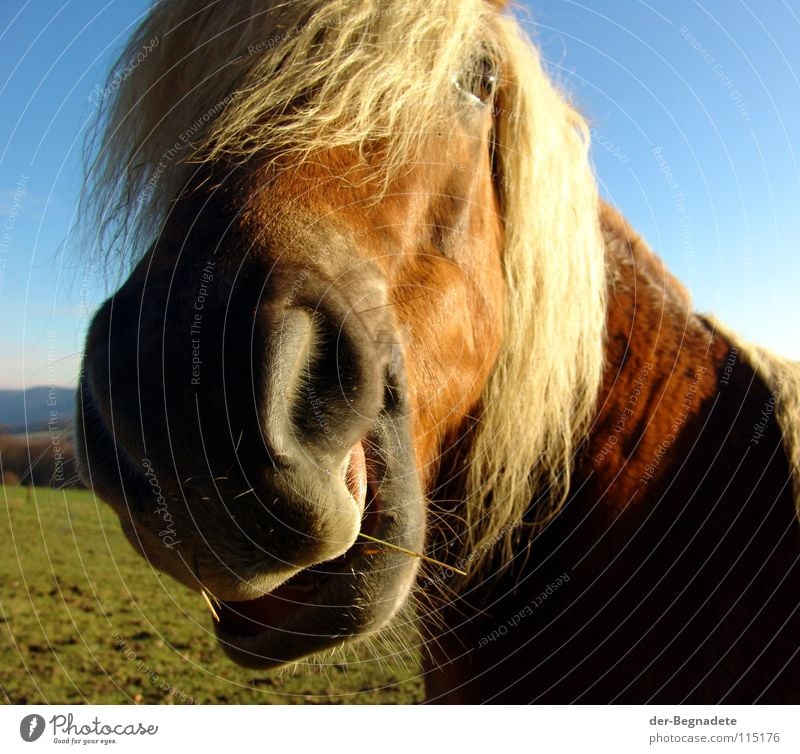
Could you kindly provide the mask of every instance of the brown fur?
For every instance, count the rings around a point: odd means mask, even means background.
[[[613,285],[608,314],[608,364],[596,422],[582,452],[572,483],[573,496],[556,520],[486,581],[492,589],[474,591],[444,608],[439,623],[459,629],[431,641],[427,680],[430,700],[467,703],[483,701],[544,702],[708,703],[795,702],[800,673],[797,656],[800,535],[780,427],[773,421],[757,444],[752,443],[752,428],[771,393],[744,359],[730,359],[732,344],[692,311],[686,292],[613,209],[602,208]],[[570,578],[525,615],[516,617],[565,572]],[[672,433],[676,437],[649,475],[659,445]],[[629,407],[622,433],[614,425]],[[484,641],[503,625],[505,635]]]

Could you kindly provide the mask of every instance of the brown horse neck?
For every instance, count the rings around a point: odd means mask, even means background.
[[[609,283],[606,343],[606,367],[598,404],[598,413],[577,470],[582,475],[592,471],[602,485],[613,483],[621,494],[614,497],[624,501],[635,487],[663,473],[668,465],[664,460],[686,427],[699,415],[718,392],[720,376],[731,350],[731,343],[711,328],[705,319],[693,311],[689,293],[649,248],[646,243],[612,207],[601,205],[600,216],[605,242]]]

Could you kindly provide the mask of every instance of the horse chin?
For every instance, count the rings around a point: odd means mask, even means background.
[[[306,568],[268,593],[249,601],[220,601],[215,631],[219,642],[228,656],[242,666],[257,669],[270,669],[331,648],[383,628],[405,603],[414,583],[418,566],[418,559],[401,551],[421,552],[424,546],[425,512],[424,499],[412,449],[409,421],[403,387],[387,390],[387,402],[364,445],[372,450],[367,461],[362,460],[364,474],[348,474],[348,485],[356,503],[360,494],[367,497],[360,531],[371,539],[359,538],[345,553],[332,560]],[[359,489],[360,480],[366,480],[366,491]],[[373,538],[396,546],[384,546]]]
[[[347,552],[333,560],[305,569],[267,594],[248,601],[220,601],[215,627],[217,638],[227,655],[238,664],[252,669],[270,669],[334,647],[347,641],[378,630],[387,624],[405,602],[416,577],[417,559],[369,540],[355,542]],[[418,552],[422,548],[421,500],[394,500],[392,485],[384,481],[379,490],[371,474],[367,495],[369,499],[362,522],[362,533]]]

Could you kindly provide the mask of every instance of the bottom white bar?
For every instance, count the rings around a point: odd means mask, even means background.
[[[699,751],[726,752],[745,751],[800,752],[800,707],[698,706],[606,707],[446,707],[438,706],[396,707],[225,706],[203,707],[113,706],[60,706],[3,707],[0,711],[0,748],[1,752],[91,749],[95,751],[202,752],[214,750],[226,754],[239,746],[268,752],[313,751],[312,746],[327,754],[373,751],[377,754],[426,754],[431,751],[486,752],[509,751],[540,752],[563,751],[630,753]]]

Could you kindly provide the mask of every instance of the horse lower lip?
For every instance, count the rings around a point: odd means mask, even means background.
[[[356,542],[346,553],[331,561],[305,569],[291,579],[269,593],[251,600],[241,601],[223,601],[220,613],[220,626],[228,636],[257,636],[270,629],[279,628],[303,607],[320,606],[318,598],[327,583],[348,568],[348,562],[371,550],[373,546],[369,543]],[[362,529],[368,534],[378,529],[380,518],[380,507],[378,497],[373,489],[369,490],[369,503],[365,505],[367,497],[368,485],[363,451],[360,441],[357,445],[361,458],[354,450],[348,470],[348,480],[353,463],[352,458],[356,454],[356,466],[360,461],[361,487],[358,500],[363,508]]]
[[[256,636],[272,628],[278,628],[309,602],[309,597],[315,590],[283,585],[271,593],[249,601],[222,602],[222,606],[219,612],[220,624],[228,634],[235,636]]]

